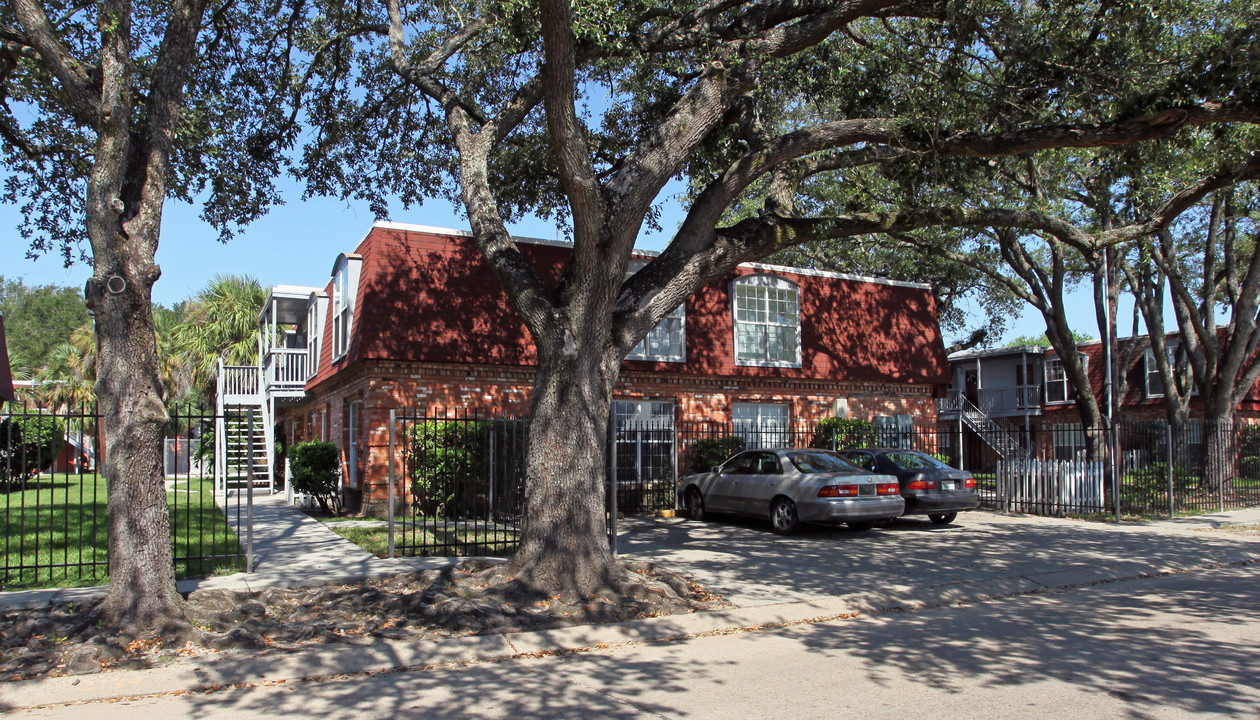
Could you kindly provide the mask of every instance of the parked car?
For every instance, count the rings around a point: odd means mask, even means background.
[[[900,493],[905,501],[904,515],[925,514],[934,524],[949,524],[955,520],[959,511],[972,510],[979,506],[979,497],[976,490],[976,481],[970,472],[953,468],[928,454],[912,450],[887,448],[839,451],[840,455],[850,463],[869,472],[883,473],[897,476],[900,486]]]
[[[903,513],[904,505],[895,476],[867,473],[846,462],[833,451],[811,449],[753,449],[736,455],[709,472],[686,476],[681,483],[682,497],[692,519],[702,520],[710,513],[729,513],[769,519],[775,532],[786,535],[796,532],[803,523],[847,524],[854,530],[867,530],[877,521],[892,519]]]

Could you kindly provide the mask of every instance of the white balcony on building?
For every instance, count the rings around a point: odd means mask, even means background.
[[[946,398],[941,400],[938,407],[941,419],[953,419],[969,404],[991,418],[1041,415],[1044,403],[1045,348],[1034,346],[1015,347],[953,353],[949,358],[952,370],[952,382]]]

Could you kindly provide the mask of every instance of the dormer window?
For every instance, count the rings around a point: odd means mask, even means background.
[[[1150,347],[1145,350],[1144,364],[1145,366],[1145,390],[1147,398],[1158,398],[1165,396],[1165,386],[1159,371],[1154,353]],[[1171,356],[1171,349],[1169,353]]]
[[[657,324],[628,354],[627,359],[672,362],[685,362],[685,306],[680,304]],[[637,257],[630,260],[627,271],[627,277],[639,271],[650,262],[650,258]]]
[[[1144,355],[1144,370],[1146,398],[1163,398],[1166,394],[1166,388],[1157,366],[1153,348],[1146,348]],[[1167,360],[1170,368],[1177,381],[1179,388],[1183,387],[1183,377],[1178,375],[1177,364],[1177,355],[1180,348],[1179,344],[1174,342],[1166,344]],[[1198,386],[1196,381],[1190,380],[1192,388],[1191,394],[1198,395]]]
[[[731,287],[736,365],[780,367],[801,367],[800,304],[800,291],[797,285],[783,278],[771,275],[750,275],[733,280]]]
[[[321,319],[321,304],[318,300],[318,296],[313,295],[308,302],[308,309],[306,322],[307,340],[307,379],[314,376],[318,371],[320,340],[319,323]]]
[[[357,289],[358,271],[361,260],[360,256],[343,254],[339,257],[334,269],[333,275],[331,304],[332,324],[332,358],[334,362],[345,356],[348,350],[353,323],[355,294]]]

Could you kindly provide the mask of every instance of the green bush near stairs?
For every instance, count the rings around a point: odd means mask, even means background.
[[[338,446],[332,442],[318,441],[309,441],[296,444],[289,449],[290,465],[290,481],[295,491],[309,494],[314,497],[325,513],[334,514],[340,507],[340,454]]]

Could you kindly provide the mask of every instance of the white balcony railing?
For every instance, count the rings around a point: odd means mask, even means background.
[[[255,366],[228,366],[224,365],[220,374],[221,382],[220,395],[226,398],[231,398],[243,396],[257,396],[260,392],[260,369]]]
[[[276,348],[270,351],[265,360],[264,373],[268,391],[281,390],[300,390],[304,388],[307,378],[307,350],[301,349]]]
[[[976,407],[982,412],[989,415],[1000,415],[1008,413],[1020,413],[1040,410],[1042,403],[1042,392],[1040,384],[1008,387],[980,389],[976,394]],[[958,411],[959,401],[964,396],[961,390],[950,390],[947,398],[938,407],[941,412]]]

